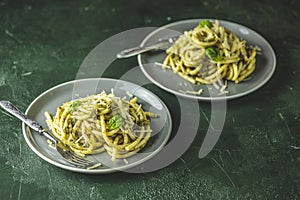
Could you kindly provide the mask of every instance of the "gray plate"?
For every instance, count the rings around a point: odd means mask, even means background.
[[[156,155],[161,150],[168,140],[171,133],[172,123],[170,114],[166,106],[158,97],[148,90],[142,87],[132,83],[124,81],[112,79],[98,78],[94,78],[90,79],[83,79],[67,82],[54,87],[41,94],[32,102],[26,111],[26,114],[30,117],[41,123],[42,127],[46,127],[44,112],[47,111],[53,114],[55,114],[57,107],[70,100],[98,93],[104,90],[108,92],[113,88],[115,95],[129,99],[128,93],[138,97],[138,102],[142,104],[144,109],[158,114],[159,118],[153,118],[151,122],[151,127],[153,130],[151,138],[143,150],[133,156],[126,159],[129,163],[125,163],[123,159],[111,161],[111,157],[106,153],[96,154],[98,155],[88,156],[88,158],[103,163],[103,166],[93,170],[81,169],[74,166],[64,161],[58,153],[54,149],[50,148],[45,138],[39,135],[38,133],[31,130],[24,124],[22,126],[24,136],[30,148],[40,157],[46,161],[58,167],[77,172],[94,174],[109,173],[117,171],[124,170],[135,167]]]
[[[171,70],[163,71],[160,66],[153,64],[157,62],[162,63],[167,54],[163,51],[150,52],[138,55],[138,62],[142,71],[148,79],[161,88],[169,92],[183,97],[207,101],[238,98],[253,92],[263,86],[272,76],[275,70],[276,64],[276,59],[275,54],[270,44],[258,33],[244,26],[227,21],[219,20],[220,24],[235,33],[238,37],[246,40],[248,45],[255,45],[261,47],[261,55],[257,56],[256,68],[249,80],[237,84],[228,81],[228,86],[227,88],[228,94],[219,96],[219,95],[213,92],[213,88],[209,85],[194,85],[172,72]],[[155,42],[160,38],[165,38],[181,34],[185,31],[193,29],[201,21],[206,19],[192,19],[177,22],[166,25],[152,32],[143,40],[142,45]],[[201,87],[204,92],[200,95],[186,94],[179,91],[189,90],[198,91]],[[208,20],[214,20],[213,18]]]

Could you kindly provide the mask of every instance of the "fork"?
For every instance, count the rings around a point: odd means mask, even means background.
[[[178,36],[176,36],[165,38],[161,38],[157,41],[153,43],[148,44],[141,46],[139,46],[123,50],[117,54],[117,58],[126,58],[137,55],[141,53],[147,52],[152,50],[163,49],[173,44],[179,38],[179,34]]]
[[[94,161],[88,160],[80,156],[75,154],[70,148],[66,146],[58,139],[51,133],[45,130],[38,122],[34,120],[29,118],[26,114],[22,113],[17,107],[10,102],[5,100],[1,100],[0,103],[1,107],[11,114],[13,115],[22,121],[26,124],[32,129],[36,131],[41,135],[44,136],[51,141],[57,151],[63,158],[65,160],[69,163],[79,168],[92,168],[93,165],[95,165]]]

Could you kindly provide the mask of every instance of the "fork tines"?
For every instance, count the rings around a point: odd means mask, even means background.
[[[93,165],[95,165],[95,162],[91,160],[86,159],[69,151],[64,151],[64,157],[66,160],[67,161],[72,164],[78,167],[83,168],[88,168]]]

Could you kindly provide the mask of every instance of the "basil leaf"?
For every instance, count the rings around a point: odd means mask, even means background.
[[[74,111],[72,110],[80,106],[82,102],[78,100],[73,102],[72,103],[68,108],[68,112]]]
[[[200,28],[202,28],[206,26],[206,27],[211,28],[212,28],[213,25],[212,24],[209,20],[204,20],[200,22],[198,26]]]
[[[206,49],[205,52],[208,57],[212,60],[217,62],[222,60],[222,56],[220,55],[219,51],[212,47],[210,47]]]
[[[123,118],[119,115],[115,115],[113,116],[112,116],[109,120],[107,124],[109,130],[113,130],[118,128],[122,125],[123,121]]]

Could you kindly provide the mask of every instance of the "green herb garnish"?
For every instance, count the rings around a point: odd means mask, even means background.
[[[212,60],[216,62],[220,61],[222,60],[222,56],[220,55],[219,51],[212,47],[210,47],[206,49],[205,52],[208,57]]]
[[[73,102],[72,103],[68,108],[68,112],[74,111],[72,110],[75,109],[81,105],[81,101],[78,100]]]
[[[113,130],[118,128],[122,125],[123,121],[123,118],[119,115],[115,115],[113,116],[112,116],[109,120],[107,124],[109,130]]]
[[[200,28],[202,28],[206,26],[206,27],[211,28],[212,28],[213,25],[212,24],[209,20],[204,20],[200,22],[198,26]]]

